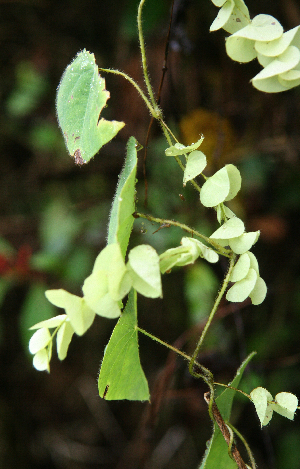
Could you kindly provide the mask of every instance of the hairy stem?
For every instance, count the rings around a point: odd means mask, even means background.
[[[140,212],[135,212],[134,215],[135,218],[143,218],[148,220],[152,222],[159,223],[165,225],[170,225],[178,227],[190,233],[194,236],[198,237],[202,239],[207,243],[211,245],[219,254],[229,258],[231,258],[233,252],[221,246],[216,242],[195,230],[184,224],[173,220],[163,219],[151,216],[151,215],[139,213]]]

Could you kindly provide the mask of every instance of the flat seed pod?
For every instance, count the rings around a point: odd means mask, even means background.
[[[225,43],[227,55],[233,60],[242,63],[246,63],[252,61],[258,55],[254,47],[254,41],[249,40],[248,38],[244,38],[239,36],[232,35],[226,39],[226,43]]]
[[[270,57],[275,57],[280,55],[286,50],[288,46],[290,46],[296,35],[299,31],[300,26],[298,26],[286,32],[279,38],[272,41],[255,41],[255,48],[258,53]]]
[[[74,333],[74,330],[69,321],[66,321],[59,329],[57,333],[57,351],[58,357],[60,360],[64,360],[66,358],[69,345],[71,341],[72,337]]]
[[[67,315],[66,314],[62,314],[40,322],[31,327],[30,330],[39,329],[44,327],[45,328],[55,328],[61,325],[63,321],[67,318]]]
[[[298,400],[296,396],[294,394],[286,392],[281,392],[275,396],[275,404],[272,405],[274,411],[275,411],[281,415],[291,420],[295,419],[294,418],[294,415],[298,405]]]
[[[36,370],[41,371],[50,371],[50,367],[49,365],[50,359],[46,349],[42,349],[34,355],[33,361],[33,365]]]
[[[233,302],[242,302],[249,296],[255,285],[257,278],[257,274],[254,269],[250,268],[246,277],[243,279],[235,283],[228,291],[226,295],[226,300]]]
[[[175,145],[168,148],[165,151],[166,156],[177,156],[186,154],[198,149],[204,139],[203,135],[201,137],[197,142],[192,144],[188,146],[186,146],[180,143],[176,143]]]
[[[210,31],[215,31],[223,27],[228,21],[233,11],[235,4],[234,5],[234,0],[227,0],[219,11],[217,16],[213,22],[210,28]]]
[[[250,23],[250,17],[248,9],[244,2],[241,0],[236,0],[234,1],[235,5],[231,14],[225,25],[224,23],[223,29],[227,32],[231,34],[233,34],[246,26]]]
[[[250,267],[254,269],[257,273],[259,276],[259,267],[257,259],[255,255],[250,251],[247,252],[247,253],[250,259]]]
[[[50,333],[48,329],[43,327],[43,328],[37,330],[32,336],[29,342],[29,350],[31,354],[35,354],[46,347],[49,343],[51,341],[51,337]]]
[[[283,32],[283,28],[276,18],[269,15],[261,14],[253,18],[250,24],[244,28],[238,31],[235,35],[256,41],[272,41],[282,36]]]
[[[268,65],[258,74],[252,79],[253,82],[259,80],[270,78],[288,71],[292,69],[298,65],[300,58],[300,52],[298,48],[294,46],[289,46],[285,51],[285,52],[275,59]]]
[[[236,217],[233,217],[228,220],[210,236],[210,238],[217,239],[230,240],[230,238],[235,238],[241,235],[244,231],[245,227],[244,228],[244,223],[240,219]]]
[[[206,207],[213,207],[219,204],[224,201],[229,192],[230,186],[228,174],[225,167],[215,173],[212,177],[208,178],[201,188],[200,195],[200,200],[202,204]]]
[[[205,168],[207,164],[206,157],[203,152],[202,152],[198,150],[194,150],[188,155],[187,160],[186,166],[184,172],[183,182],[183,186],[185,186],[187,182],[202,173],[202,172]]]
[[[236,263],[232,271],[230,279],[231,282],[236,282],[246,277],[250,268],[250,258],[248,254],[249,253],[245,253],[240,256],[240,257]]]
[[[292,80],[287,86],[284,86],[280,81],[280,80],[279,76],[274,76],[274,77],[263,79],[258,79],[254,78],[251,80],[254,87],[260,91],[266,92],[269,93],[275,93],[285,91],[294,87],[298,85],[297,80],[295,84]]]
[[[273,399],[272,395],[270,394],[268,390],[262,387],[256,387],[250,394],[251,399],[255,406],[256,411],[262,427],[263,426],[268,424],[272,417],[273,411],[270,407],[268,403],[272,401]]]
[[[267,287],[264,280],[260,277],[258,277],[254,287],[252,291],[249,296],[253,305],[257,305],[261,304],[264,300],[266,296],[267,291]]]
[[[221,7],[225,4],[226,0],[212,0],[212,2],[215,6],[220,7]]]
[[[225,200],[226,201],[232,200],[237,194],[241,188],[241,184],[242,180],[239,170],[232,164],[227,164],[229,165],[225,165],[226,170],[228,174],[230,186],[229,192]]]
[[[162,296],[162,290],[160,269],[159,262],[159,257],[155,249],[148,245],[140,245],[129,251],[127,267],[131,276],[133,288],[146,297],[155,298]]]
[[[250,250],[253,245],[257,242],[260,232],[258,231],[256,232],[252,232],[244,233],[238,237],[234,237],[231,239],[229,239],[229,244],[232,250],[237,254],[242,254]]]
[[[101,147],[112,139],[125,124],[122,122],[112,121],[108,121],[103,118],[99,119],[99,114],[105,106],[110,94],[105,88],[105,80],[98,74],[98,67],[95,62],[94,54],[84,50],[77,54],[75,58],[68,66],[63,75],[57,91],[56,105],[58,121],[65,139],[65,142],[70,155],[74,157],[76,164],[83,164],[87,162],[98,152]]]

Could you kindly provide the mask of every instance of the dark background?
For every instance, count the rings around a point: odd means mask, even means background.
[[[99,66],[119,68],[143,84],[135,20],[137,1],[22,0],[0,2],[0,175],[0,307],[0,467],[27,469],[198,468],[212,429],[203,395],[207,390],[202,383],[189,377],[185,363],[146,337],[140,337],[141,361],[151,389],[151,404],[131,402],[108,402],[98,397],[96,380],[104,349],[115,322],[97,317],[93,326],[83,337],[73,337],[67,359],[60,363],[53,353],[50,374],[34,371],[28,349],[29,327],[40,320],[59,314],[45,299],[44,290],[61,287],[79,295],[83,280],[91,271],[95,257],[104,246],[110,205],[124,157],[126,141],[132,134],[144,145],[150,117],[136,91],[119,76],[105,76],[111,96],[104,114],[108,118],[125,121],[127,127],[86,166],[78,168],[66,152],[55,117],[55,92],[64,69],[76,54],[84,48],[94,53]],[[248,393],[256,386],[265,386],[273,395],[286,390],[300,396],[300,346],[299,341],[300,287],[300,171],[299,156],[300,88],[270,96],[256,91],[248,81],[261,69],[256,61],[242,65],[232,62],[225,54],[224,31],[209,33],[209,27],[218,11],[210,1],[176,1],[166,77],[161,102],[166,120],[184,143],[193,143],[203,132],[205,140],[201,148],[208,157],[208,172],[213,172],[227,163],[236,163],[243,177],[243,188],[231,208],[245,220],[248,231],[261,229],[261,238],[253,250],[259,261],[261,275],[268,284],[268,299],[260,306],[222,303],[201,355],[202,362],[212,370],[217,381],[228,383],[241,362],[253,349],[257,352],[240,387]],[[163,279],[164,297],[162,301],[139,298],[139,325],[191,354],[227,266],[225,261],[213,266],[198,261],[195,265],[176,270]],[[189,187],[182,189],[182,176],[172,159],[164,157],[165,143],[155,125],[151,131],[147,161],[148,209],[144,205],[143,152],[139,153],[138,209],[156,216],[174,218],[208,234],[216,229],[214,212],[201,208],[196,191]],[[253,406],[243,398],[236,396],[232,420],[249,442],[260,469],[300,468],[300,431],[299,416],[293,423],[276,414],[268,427],[261,431]],[[161,76],[171,2],[147,0],[144,10],[144,25],[150,74],[156,90]],[[248,0],[251,17],[261,13],[274,15],[287,30],[300,23],[300,3],[296,0]],[[179,244],[182,233],[174,228],[153,233],[159,227],[136,220],[131,244],[150,243],[160,252]]]

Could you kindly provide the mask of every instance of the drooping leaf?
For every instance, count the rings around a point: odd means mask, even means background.
[[[232,35],[227,38],[225,42],[227,55],[233,60],[242,63],[246,63],[251,61],[258,55],[254,47],[254,41],[249,40],[249,39],[238,36]]]
[[[243,254],[251,249],[251,248],[257,241],[259,237],[260,233],[260,231],[256,231],[258,232],[254,232],[242,233],[240,236],[229,239],[229,244],[232,250],[237,254]]]
[[[218,426],[215,423],[214,428],[214,432],[199,469],[236,469],[237,465],[228,455],[228,447]],[[215,401],[221,414],[225,422],[229,421],[231,413],[232,403],[236,391],[226,388]],[[244,371],[248,363],[252,359],[256,352],[252,352],[243,362],[238,370],[234,379],[229,385],[233,387],[238,388],[241,379]]]
[[[258,417],[262,427],[268,424],[272,417],[273,411],[272,407],[268,404],[273,400],[273,398],[269,391],[262,387],[256,387],[250,394],[251,399],[254,404]]]
[[[135,208],[135,189],[136,181],[137,159],[137,151],[136,149],[137,143],[134,137],[130,137],[128,141],[125,164],[120,175],[110,215],[108,230],[108,236],[107,243],[109,244],[117,242],[119,243],[123,257],[125,257],[126,252],[134,220],[133,215]]]
[[[273,410],[280,414],[281,415],[291,420],[295,419],[294,418],[294,415],[298,405],[298,401],[297,397],[293,394],[288,392],[280,392],[282,393],[278,393],[275,397],[275,404],[272,404]]]
[[[234,8],[235,4],[234,5],[234,0],[227,0],[219,11],[217,16],[210,27],[210,31],[215,31],[221,28],[226,24],[230,17]]]
[[[232,34],[238,31],[246,26],[250,23],[250,17],[248,9],[243,0],[234,0],[235,5],[231,14],[227,22],[224,24],[223,29],[227,32],[231,34]]]
[[[124,126],[124,122],[108,121],[103,118],[99,119],[99,115],[106,104],[109,97],[109,93],[105,88],[105,80],[99,74],[94,55],[84,49],[83,51],[79,52],[75,58],[67,67],[62,77],[57,93],[56,105],[58,121],[65,139],[66,146],[71,156],[75,157],[75,163],[80,164],[86,163],[98,152],[101,147],[112,139],[119,131]]]
[[[108,400],[124,400],[122,399],[145,401],[150,399],[148,384],[140,363],[138,345],[137,318],[136,291],[132,290],[129,294],[128,301],[120,319],[115,327],[109,342],[106,348],[100,371],[98,383],[99,395]]]

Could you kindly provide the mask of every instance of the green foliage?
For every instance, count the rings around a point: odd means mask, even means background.
[[[83,49],[75,58],[66,69],[58,87],[56,104],[57,110],[58,121],[64,136],[66,145],[70,155],[74,157],[75,163],[80,164],[88,162],[99,150],[104,145],[114,137],[124,125],[122,122],[108,121],[103,118],[99,119],[99,115],[106,104],[109,97],[109,93],[105,88],[105,80],[99,74],[94,55]]]
[[[99,395],[108,400],[119,400],[124,399],[145,401],[150,399],[148,384],[140,364],[138,345],[137,318],[137,305],[136,292],[131,290],[126,306],[122,315],[114,329],[109,342],[105,350],[104,357],[101,366],[98,383]]]

